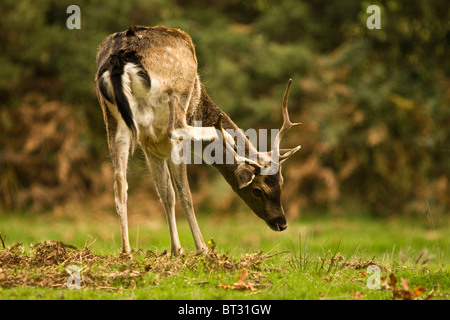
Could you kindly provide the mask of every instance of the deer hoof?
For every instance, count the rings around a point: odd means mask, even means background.
[[[171,248],[171,255],[174,256],[180,256],[184,254],[185,252],[183,248],[181,247],[177,248]]]

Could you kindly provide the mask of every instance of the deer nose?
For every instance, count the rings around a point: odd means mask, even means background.
[[[286,220],[283,216],[282,218],[277,218],[270,221],[268,221],[268,225],[275,231],[282,231],[286,229],[288,225],[287,224]]]
[[[285,230],[287,228],[287,224],[277,224],[278,226],[278,230],[281,231]]]

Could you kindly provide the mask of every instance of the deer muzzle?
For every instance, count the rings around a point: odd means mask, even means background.
[[[273,219],[269,220],[266,221],[266,222],[272,230],[277,231],[282,231],[286,229],[288,225],[284,216]]]

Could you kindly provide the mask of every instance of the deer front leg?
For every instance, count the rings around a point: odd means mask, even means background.
[[[147,162],[150,168],[158,194],[164,207],[164,210],[169,229],[171,245],[171,255],[180,255],[183,251],[179,239],[176,223],[175,210],[175,192],[172,184],[169,170],[167,165],[167,161],[154,156],[151,152],[144,147],[144,152],[146,156]]]
[[[217,133],[214,127],[206,127],[208,128],[186,126],[184,109],[178,106],[178,99],[174,96],[170,96],[169,103],[170,119],[167,130],[168,136],[172,141],[172,155],[180,156],[179,150],[175,147],[182,140],[191,141],[213,140],[217,138]],[[198,225],[193,207],[192,197],[190,191],[187,176],[187,171],[186,164],[182,161],[179,163],[173,163],[172,158],[167,161],[172,181],[172,183],[175,187],[180,201],[191,230],[197,250],[207,253],[207,248]],[[174,129],[178,118],[182,122],[177,124],[182,128]]]
[[[207,247],[202,236],[195,214],[193,207],[193,203],[188,181],[186,164],[183,163],[179,164],[172,163],[169,159],[169,167],[172,179],[172,181],[175,186],[179,200],[183,209],[191,230],[193,236],[196,249],[200,251],[207,252]]]

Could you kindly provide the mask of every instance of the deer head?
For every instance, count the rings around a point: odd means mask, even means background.
[[[282,106],[283,124],[274,141],[274,150],[267,152],[257,152],[257,157],[246,157],[237,153],[233,146],[233,139],[227,138],[228,134],[224,130],[222,124],[222,113],[218,118],[215,127],[221,133],[224,149],[234,154],[235,165],[224,167],[217,166],[234,190],[244,201],[256,215],[265,221],[272,230],[278,231],[282,231],[287,228],[287,224],[285,214],[281,202],[281,192],[283,184],[283,178],[281,172],[281,167],[282,163],[299,150],[301,146],[289,149],[281,149],[280,144],[282,137],[293,127],[300,124],[290,122],[287,106],[288,104],[288,97],[292,80],[290,78],[285,91]]]
[[[252,210],[255,214],[266,222],[270,228],[276,231],[281,231],[287,228],[287,224],[284,211],[281,202],[281,192],[283,184],[283,178],[281,172],[281,165],[291,156],[299,150],[301,146],[289,149],[280,149],[281,138],[293,127],[300,124],[290,122],[287,106],[288,102],[288,97],[292,81],[290,78],[285,91],[282,105],[283,123],[282,127],[275,136],[273,150],[266,152],[259,152],[247,138],[242,133],[237,138],[244,142],[244,148],[239,149],[239,145],[228,131],[241,132],[226,114],[220,111],[213,126],[191,126],[186,124],[184,109],[171,107],[171,120],[169,124],[168,134],[176,145],[172,151],[172,161],[177,162],[187,161],[186,155],[190,153],[190,142],[201,143],[214,141],[215,151],[219,151],[218,162],[206,161],[216,167],[234,190]],[[176,119],[182,119],[180,129],[175,129]],[[227,124],[231,129],[224,130],[222,123],[224,117]],[[231,163],[221,161],[225,158],[229,159],[228,154],[232,159]],[[212,122],[209,114],[207,121]],[[205,152],[201,155],[205,161]],[[170,104],[176,106],[176,102]],[[179,155],[183,154],[184,158]],[[188,143],[180,143],[182,141]]]

